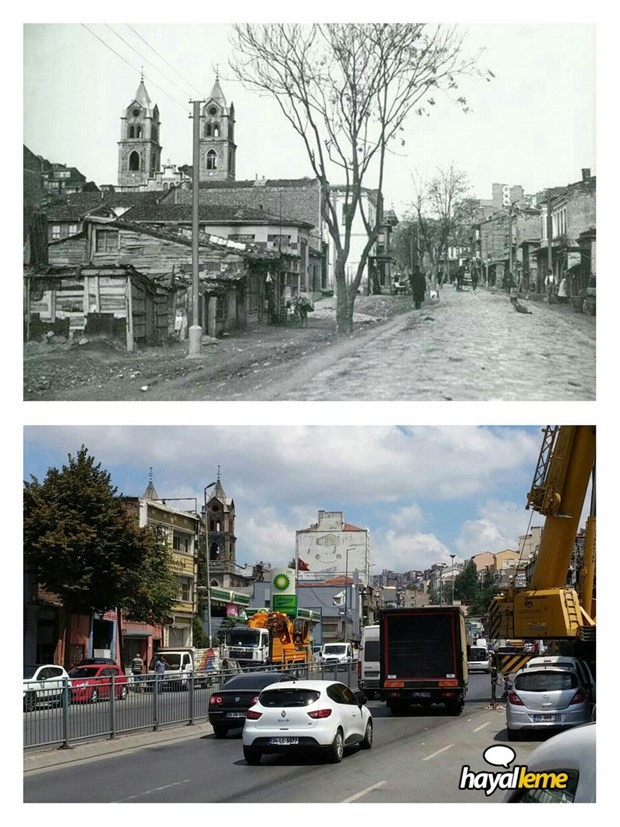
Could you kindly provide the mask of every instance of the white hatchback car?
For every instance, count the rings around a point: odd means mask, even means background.
[[[538,668],[523,668],[516,674],[511,689],[507,692],[506,713],[507,736],[513,741],[521,731],[559,729],[576,726],[589,722],[591,718],[592,708],[589,696],[574,670],[547,666]]]
[[[69,685],[68,673],[62,666],[53,664],[47,665],[25,665],[23,673],[23,705],[25,711],[33,711],[39,704],[52,704],[61,702],[64,689]]]
[[[275,753],[291,753],[311,751],[325,751],[333,764],[342,761],[345,748],[357,744],[363,749],[371,749],[373,741],[373,723],[371,714],[365,705],[366,697],[361,693],[356,694],[342,682],[321,680],[304,680],[270,685],[262,690],[256,703],[247,712],[242,736],[244,756],[248,764],[259,764],[262,754]]]

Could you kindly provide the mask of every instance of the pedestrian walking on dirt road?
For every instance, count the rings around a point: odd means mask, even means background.
[[[415,309],[420,309],[425,296],[426,288],[426,279],[424,274],[418,265],[414,265],[410,277],[410,281]]]
[[[552,270],[548,268],[547,275],[545,280],[545,284],[548,302],[549,304],[556,303],[555,286],[555,278]]]

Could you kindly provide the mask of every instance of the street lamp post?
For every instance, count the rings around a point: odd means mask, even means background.
[[[454,580],[455,582],[454,564],[455,554],[450,554],[451,559],[452,563],[452,569],[451,573],[452,583],[452,593],[451,604],[454,605],[454,584],[455,586]]]
[[[216,481],[204,487],[203,493],[204,497],[204,527],[205,541],[206,563],[206,578],[207,582],[206,586],[207,600],[207,635],[209,649],[212,645],[211,606],[210,560],[210,555],[208,539],[207,499],[207,491],[216,485]]]
[[[351,547],[346,549],[345,558],[345,593],[344,616],[344,641],[347,642],[348,611],[348,555],[350,550],[354,550],[355,547]]]

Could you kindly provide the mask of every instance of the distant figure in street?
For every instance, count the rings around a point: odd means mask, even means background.
[[[143,660],[138,652],[132,661],[131,668],[132,673],[134,682],[136,685],[137,691],[140,691],[140,687],[141,677],[143,669]]]
[[[420,309],[425,296],[426,288],[426,279],[424,274],[418,265],[414,265],[410,277],[410,281],[415,309]]]
[[[548,269],[546,278],[545,279],[545,286],[546,290],[547,298],[549,304],[556,303],[555,286],[555,278],[552,270]]]
[[[162,655],[158,654],[156,657],[154,668],[155,668],[156,680],[156,684],[159,685],[163,678],[166,669],[169,665]]]
[[[558,288],[557,297],[557,301],[560,303],[568,303],[568,286],[567,277],[564,275],[561,280]]]
[[[513,296],[509,299],[515,311],[524,314],[532,314],[530,310],[529,310],[524,306],[519,303],[517,296]]]
[[[476,267],[474,267],[471,273],[472,289],[474,292],[477,288],[478,280],[478,271]]]
[[[462,291],[463,287],[464,279],[464,269],[461,265],[456,271],[457,291]]]
[[[497,700],[498,669],[497,662],[497,656],[493,651],[489,658],[489,669],[491,681],[491,698],[493,706],[495,707]]]

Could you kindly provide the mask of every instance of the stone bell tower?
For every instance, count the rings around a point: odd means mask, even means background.
[[[218,478],[212,493],[206,504],[207,513],[206,517],[210,578],[211,585],[227,588],[231,588],[236,582],[235,572],[236,566],[235,531],[235,507],[233,498],[227,497],[222,486],[218,468]]]
[[[160,124],[158,107],[152,103],[146,89],[142,76],[135,97],[121,115],[121,139],[118,143],[118,186],[123,187],[146,187],[149,178],[153,177],[161,168]]]
[[[206,102],[201,109],[200,124],[200,168],[199,175],[200,181],[234,181],[236,173],[236,146],[234,142],[234,107],[232,103],[228,106],[219,82],[219,76],[217,76],[214,85]]]

